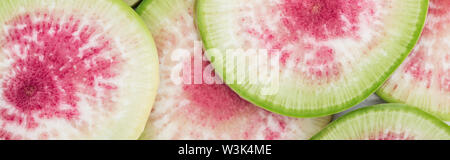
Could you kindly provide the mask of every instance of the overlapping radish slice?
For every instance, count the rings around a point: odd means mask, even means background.
[[[311,139],[318,140],[450,140],[450,127],[442,121],[435,117],[419,109],[403,104],[380,104],[382,105],[371,106],[353,111],[333,122]]]
[[[286,115],[300,117],[313,117],[333,114],[349,108],[365,99],[377,89],[400,64],[415,45],[423,26],[428,4],[428,0],[407,0],[403,1],[389,0],[381,1],[373,0],[200,0],[197,3],[197,17],[199,29],[210,59],[216,59],[213,63],[217,71],[225,80],[243,78],[243,83],[230,83],[229,86],[244,98],[257,105],[272,111]],[[235,49],[241,49],[240,55],[253,57],[267,54],[280,65],[270,65],[274,71],[272,75],[279,74],[279,78],[272,81],[268,85],[264,83],[253,83],[251,74],[255,71],[250,69],[249,73],[237,73],[246,63],[235,63],[223,57],[230,55]],[[261,64],[250,61],[248,65],[263,69],[267,64]],[[267,51],[254,54],[248,50],[260,50]],[[268,93],[263,90],[268,87],[275,89]]]
[[[220,82],[219,78],[213,76],[214,71],[207,61],[202,60],[202,47],[195,27],[193,14],[194,0],[146,0],[136,10],[143,18],[154,35],[159,53],[161,70],[161,86],[146,128],[141,138],[146,139],[307,139],[320,130],[330,121],[330,117],[310,119],[300,119],[287,117],[268,112],[242,99],[224,84],[212,84],[208,81]],[[174,80],[174,75],[182,75],[186,83],[176,84]],[[191,73],[179,72],[187,68],[193,69]],[[201,67],[200,73],[194,68]]]
[[[446,121],[450,121],[450,9],[450,1],[430,0],[429,12],[424,30],[418,44],[403,64],[382,87],[377,93],[385,100],[393,102],[402,102],[414,106],[431,113]]]
[[[52,1],[36,0],[2,0],[0,6],[0,139],[136,139],[143,130],[154,100],[158,83],[158,62],[156,50],[152,37],[145,25],[131,9],[119,0],[106,1],[76,0],[56,0]]]
[[[124,2],[130,6],[134,6],[138,4],[140,0],[123,0]]]

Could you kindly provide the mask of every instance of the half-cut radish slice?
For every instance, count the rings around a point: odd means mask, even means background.
[[[353,111],[333,122],[311,139],[318,140],[450,140],[450,127],[442,121],[435,117],[423,111],[405,104],[380,104],[382,105],[371,106]]]
[[[159,81],[158,72],[158,60],[155,46],[150,33],[143,22],[133,10],[120,0],[56,0],[52,1],[40,0],[2,0],[0,4],[0,104],[0,139],[137,139],[144,128],[153,103]]]
[[[422,36],[414,50],[402,65],[382,87],[377,93],[381,97],[386,100],[392,102],[399,102],[418,107],[423,110],[433,114],[438,117],[446,121],[450,121],[450,9],[450,1],[431,0],[428,17]]]
[[[146,139],[308,139],[326,125],[330,121],[330,117],[310,119],[299,119],[282,116],[271,113],[253,105],[242,99],[224,84],[211,84],[205,81],[211,79],[209,75],[213,75],[214,71],[207,61],[202,61],[202,46],[195,27],[193,15],[194,0],[146,0],[137,8],[137,12],[141,15],[154,35],[160,56],[161,76],[161,86],[146,128],[141,138]],[[173,79],[174,75],[191,76],[190,82],[178,84]],[[184,74],[180,69],[193,68],[191,73]],[[178,51],[185,51],[185,55]],[[200,71],[196,69],[199,65]],[[213,80],[221,81],[215,78]]]
[[[225,80],[231,88],[244,98],[255,104],[271,111],[286,115],[300,117],[311,117],[328,115],[342,111],[362,101],[376,90],[400,64],[412,49],[416,42],[422,30],[427,10],[428,0],[408,0],[404,1],[388,0],[383,1],[371,0],[199,0],[197,4],[197,16],[198,26],[209,58],[214,59],[213,63],[216,70]],[[256,81],[254,77],[256,69],[271,68],[272,75],[262,76],[263,81]],[[243,63],[233,63],[228,56],[238,53],[241,57],[248,56]],[[264,57],[261,55],[269,55],[271,62],[263,63],[251,61],[256,57]]]

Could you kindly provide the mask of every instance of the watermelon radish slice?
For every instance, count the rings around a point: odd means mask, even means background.
[[[420,40],[415,48],[410,55],[402,65],[382,87],[377,93],[381,97],[387,101],[404,103],[418,107],[423,110],[433,114],[438,117],[446,121],[450,121],[450,9],[450,1],[431,0],[426,24]]]
[[[170,75],[174,73],[185,73],[175,70],[181,63],[181,68],[194,68],[194,65],[199,64],[201,68],[200,72],[215,74],[208,61],[202,61],[202,48],[199,35],[196,30],[193,16],[194,0],[144,0],[136,9],[153,33],[158,50],[160,61],[161,84],[156,101],[144,132],[141,138],[146,139],[308,139],[329,123],[331,117],[327,117],[311,119],[299,119],[282,116],[266,111],[242,99],[224,84],[208,84],[204,75],[200,74],[200,83],[193,83],[194,79],[197,79],[195,70],[191,71],[192,83],[175,84]],[[188,55],[184,56],[174,50],[187,50]],[[184,57],[176,60],[172,57]],[[189,64],[193,60],[201,63],[193,63]],[[200,62],[194,59],[200,57]]]
[[[157,51],[150,33],[143,22],[133,10],[120,0],[55,0],[51,1],[43,0],[1,0],[0,5],[0,85],[0,139],[137,139],[144,128],[153,103],[159,81]]]
[[[140,1],[141,0],[122,0],[130,6],[134,6],[137,5]]]
[[[419,109],[403,104],[380,104],[382,105],[371,106],[353,111],[333,122],[311,139],[315,140],[450,140],[450,127],[442,121],[435,117]]]
[[[428,4],[428,0],[408,0],[404,1],[390,0],[381,1],[376,0],[227,0],[198,0],[197,5],[197,16],[198,26],[209,58],[214,59],[213,64],[217,72],[231,88],[244,98],[257,105],[271,111],[289,116],[302,117],[313,117],[333,114],[349,108],[362,101],[379,88],[382,84],[406,57],[416,43],[424,24]],[[268,82],[252,80],[252,74],[256,69],[246,69],[246,63],[258,69],[270,67],[272,75],[265,76]],[[270,65],[263,63],[257,63],[251,58],[263,55],[272,57]],[[224,57],[237,53],[242,57],[247,56],[244,63],[237,63]],[[252,50],[260,51],[255,55]],[[244,73],[238,70],[247,70]]]

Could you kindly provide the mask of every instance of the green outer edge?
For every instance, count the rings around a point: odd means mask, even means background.
[[[140,1],[142,2],[137,6],[135,10],[138,14],[139,15],[141,15],[145,10],[148,5],[152,5],[150,4],[154,1],[152,0],[142,0],[144,1]],[[148,28],[146,25],[144,26],[147,28]]]
[[[329,111],[318,113],[302,113],[302,110],[289,110],[282,106],[278,106],[272,105],[267,102],[249,94],[242,90],[235,84],[228,84],[229,87],[244,99],[252,103],[269,111],[283,115],[293,117],[304,118],[319,117],[326,116],[341,112],[354,106],[360,103],[380,88],[408,56],[411,52],[417,43],[422,32],[424,27],[426,18],[428,12],[428,8],[429,0],[422,0],[422,9],[424,13],[419,18],[420,22],[416,25],[418,29],[413,35],[414,37],[408,45],[406,46],[407,50],[399,60],[383,75],[381,80],[377,82],[359,96],[356,97],[341,105],[334,107],[330,107]],[[204,28],[206,19],[201,19],[201,3],[208,0],[196,0],[195,9],[196,20],[199,32],[202,39],[204,45],[207,50],[213,47],[205,41],[208,34],[200,28]],[[218,74],[221,76],[225,77],[225,74]]]
[[[142,0],[138,0],[132,4],[128,4],[129,2],[130,1],[125,2],[127,3],[128,6],[133,7],[137,6],[141,1]],[[124,0],[122,1],[127,1],[125,0]]]
[[[132,15],[138,22],[139,23],[139,27],[142,27],[150,36],[152,41],[154,41],[151,33],[148,29],[145,23],[139,15],[129,6],[122,0],[113,0],[113,3],[117,4],[122,10],[126,11]],[[157,46],[155,45],[154,45],[155,47]],[[151,1],[153,0],[149,0]]]
[[[146,37],[150,37],[148,39],[151,43],[153,50],[153,56],[155,56],[155,61],[156,65],[154,65],[156,73],[154,77],[155,81],[155,92],[154,90],[155,95],[152,101],[155,102],[157,91],[159,87],[159,60],[157,52],[155,43],[152,35],[145,23],[139,15],[127,4],[122,0],[112,0],[112,3],[117,4],[120,8],[120,9],[125,11],[133,17],[138,23],[138,27],[142,28],[142,32],[146,32]],[[139,127],[139,131],[136,131],[137,135],[133,135],[133,139],[138,139],[144,130],[145,128],[146,123],[148,119],[146,118],[144,122],[142,122],[142,126],[136,126]],[[151,106],[147,106],[148,110],[146,114],[145,112],[145,114],[147,118],[150,114],[152,107],[153,109],[153,104]]]
[[[153,37],[151,33],[146,26],[144,22],[138,14],[129,6],[125,2],[121,0],[109,0],[104,3],[110,3],[116,6],[121,11],[123,11],[123,14],[127,14],[127,17],[131,18],[137,22],[136,27],[141,29],[143,35],[144,33],[146,38],[141,40],[150,42],[147,47],[152,48],[153,52],[148,54],[153,58],[154,62],[153,66],[155,71],[153,77],[153,84],[149,84],[155,88],[152,94],[155,97],[147,97],[153,99],[152,102],[154,102],[156,97],[157,91],[159,84],[159,61],[155,43],[154,42]],[[147,111],[138,113],[135,115],[138,120],[134,120],[133,119],[134,123],[126,127],[129,127],[127,128],[122,127],[114,129],[129,129],[133,130],[132,134],[125,135],[123,134],[118,135],[115,133],[110,136],[113,139],[138,139],[141,134],[144,130],[146,122],[152,108],[153,104],[150,105],[142,108]],[[101,137],[92,137],[98,139],[104,139]],[[143,120],[139,120],[140,117]]]
[[[374,111],[385,110],[383,111],[396,110],[401,110],[405,112],[411,112],[419,116],[421,116],[425,118],[433,123],[437,126],[441,127],[447,131],[448,135],[450,135],[450,126],[436,117],[415,107],[409,105],[397,103],[390,103],[386,104],[381,104],[367,107],[363,108],[350,112],[342,117],[332,122],[326,127],[321,131],[312,137],[310,140],[321,140],[329,131],[331,133],[330,128],[334,127],[338,127],[339,124],[344,122],[346,120],[354,118],[362,114],[365,114]]]
[[[142,15],[148,6],[152,4],[153,0],[142,0],[138,6],[136,7],[135,11],[138,15],[138,16]],[[143,131],[142,131],[140,136],[136,139],[139,140],[145,140],[145,138],[143,138],[145,135],[145,128],[147,128],[147,126],[145,126]],[[144,24],[147,29],[148,29],[148,28],[144,21],[143,22]],[[145,125],[147,125],[148,121],[148,118],[147,120]],[[159,61],[159,58],[158,59]]]
[[[392,103],[404,103],[405,105],[405,101],[403,101],[399,99],[395,98],[392,96],[387,92],[385,92],[381,89],[380,89],[376,91],[376,94],[381,98],[387,102]],[[445,121],[450,121],[450,115],[442,114],[439,112],[425,111],[436,116],[441,119]],[[422,109],[421,107],[414,105],[408,104],[410,105],[417,108]]]
[[[378,96],[387,102],[392,103],[405,103],[405,101],[403,101],[394,97],[389,94],[389,92],[386,92],[381,88],[377,90],[376,93]],[[445,121],[450,121],[450,115],[442,114],[439,112],[437,112],[425,111],[428,112],[431,114],[432,114]],[[419,106],[408,104],[410,105],[417,108],[421,109],[421,107]]]

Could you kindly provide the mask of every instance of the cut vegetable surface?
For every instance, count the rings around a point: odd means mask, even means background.
[[[353,111],[333,122],[328,126],[312,138],[315,140],[450,140],[450,127],[442,121],[435,117],[419,109],[403,104],[382,104]]]
[[[290,116],[301,117],[313,117],[333,114],[356,105],[377,90],[406,57],[417,41],[423,27],[428,5],[428,0],[407,0],[401,1],[391,0],[262,0],[198,0],[197,5],[197,17],[198,25],[208,56],[211,60],[217,72],[239,95],[253,103],[274,112]],[[268,68],[272,69],[267,79],[268,83],[252,80],[255,69]],[[241,57],[248,56],[244,63],[237,63],[227,57],[237,52]],[[271,60],[269,64],[252,61],[256,56],[267,55]],[[239,72],[243,70],[248,72]]]
[[[0,6],[0,139],[137,139],[144,127],[153,103],[159,81],[158,72],[158,60],[155,46],[151,34],[137,14],[121,0],[2,0]]]
[[[438,117],[446,121],[450,121],[450,9],[450,1],[436,0],[430,0],[429,12],[424,30],[420,39],[416,47],[406,60],[401,66],[382,87],[377,93],[381,97],[386,100],[392,102],[399,102],[411,105],[433,114]]]
[[[144,0],[137,10],[154,35],[158,50],[160,60],[161,84],[156,101],[144,132],[141,138],[146,139],[308,139],[330,122],[330,117],[310,119],[296,119],[275,114],[257,107],[241,98],[224,84],[206,82],[212,80],[220,83],[220,78],[214,76],[214,71],[208,61],[202,60],[202,49],[201,42],[195,27],[193,15],[194,0]],[[181,74],[184,80],[189,80],[182,83],[176,83],[173,78]],[[187,69],[192,72],[183,72]]]
[[[130,6],[134,6],[137,5],[140,1],[141,0],[122,0]]]

